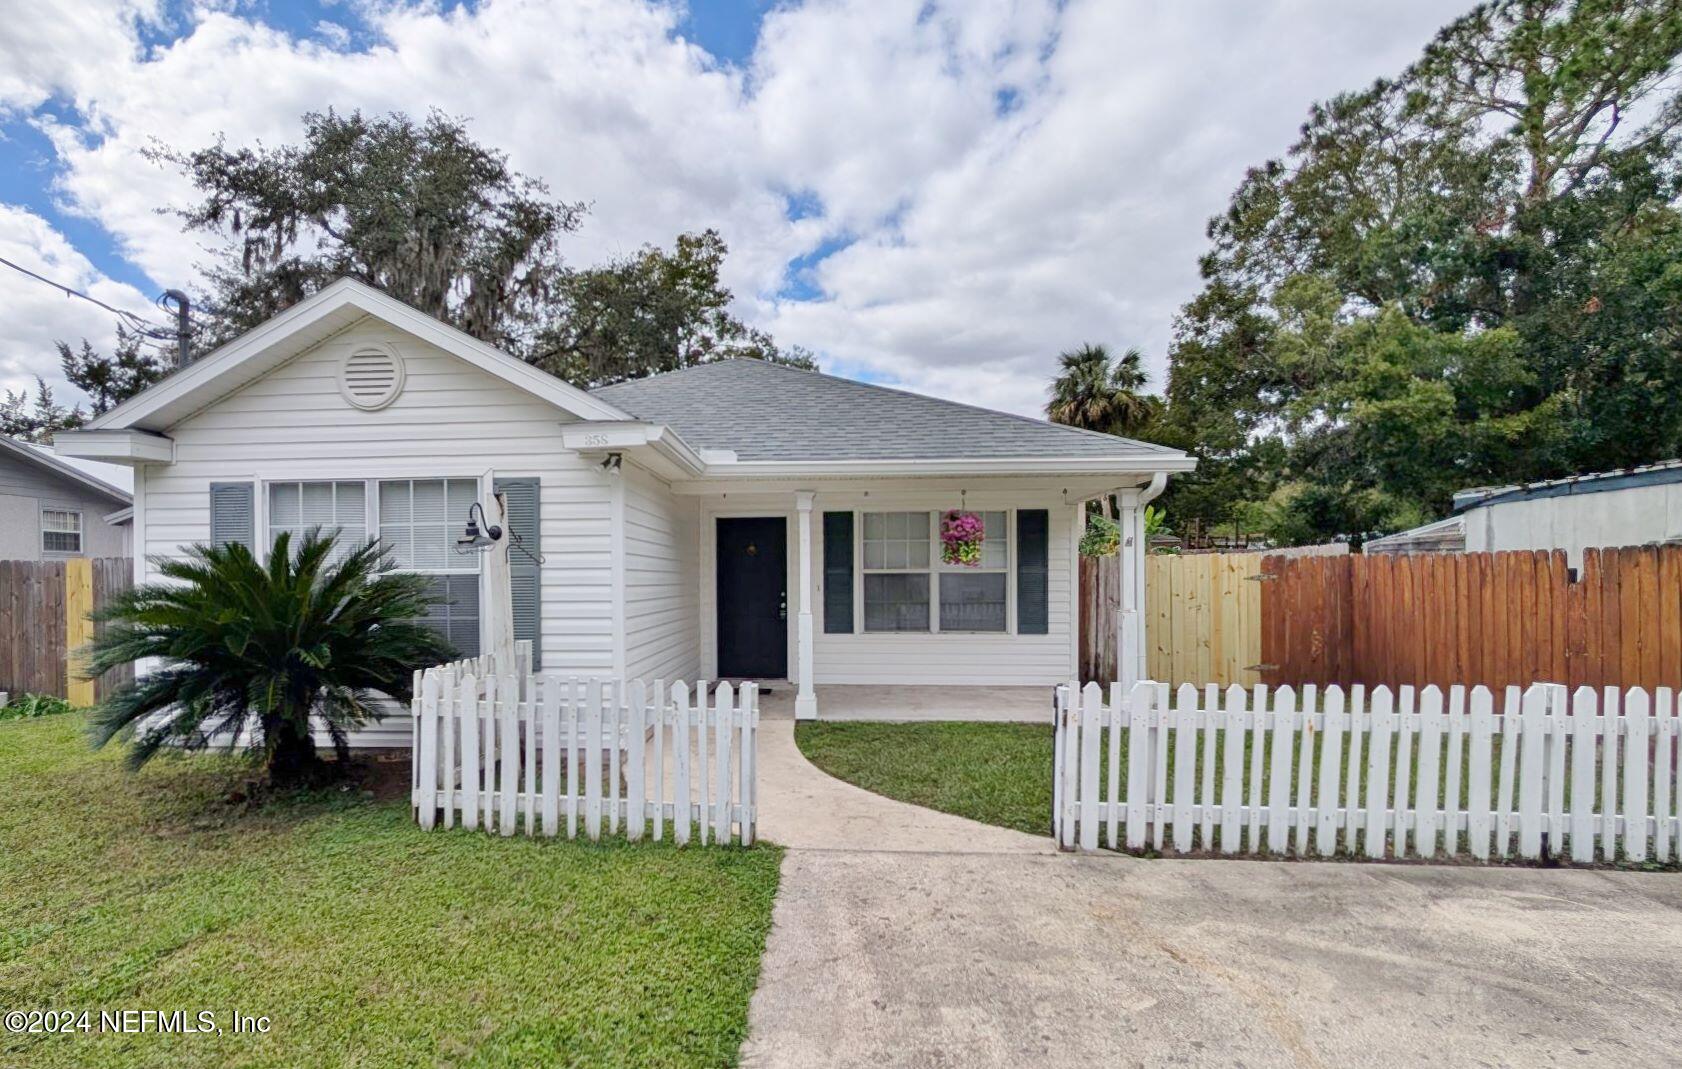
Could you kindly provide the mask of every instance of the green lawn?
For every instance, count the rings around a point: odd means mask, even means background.
[[[229,800],[229,789],[246,778],[238,762],[220,757],[163,760],[137,776],[124,771],[115,752],[89,752],[81,714],[0,724],[0,1010],[210,1010],[226,1028],[234,1011],[273,1019],[269,1035],[0,1035],[0,1066],[335,1066],[728,1065],[742,1041],[778,879],[779,851],[769,847],[679,850],[663,844],[579,843],[417,829],[404,800],[378,801],[352,789],[252,806]]]
[[[804,721],[796,725],[796,742],[807,758],[827,773],[879,794],[972,819],[1040,835],[1051,834],[1053,733],[1050,725],[958,722],[894,723]]]

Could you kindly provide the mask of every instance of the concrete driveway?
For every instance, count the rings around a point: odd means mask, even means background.
[[[743,1059],[747,1066],[1024,1066],[1677,1065],[1682,1055],[1682,877],[1660,874],[1341,864],[1143,860],[1055,854],[1047,842],[934,814],[911,835],[893,829],[903,807],[829,778],[800,758],[787,723],[766,722],[762,746],[762,834],[790,846]]]

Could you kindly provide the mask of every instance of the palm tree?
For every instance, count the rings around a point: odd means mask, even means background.
[[[1113,363],[1105,345],[1087,343],[1077,349],[1059,354],[1061,372],[1053,381],[1052,398],[1046,409],[1051,421],[1090,430],[1122,435],[1134,433],[1146,426],[1155,414],[1157,401],[1142,392],[1149,383],[1139,350],[1132,347]]]
[[[445,640],[421,621],[432,601],[427,577],[392,572],[388,553],[377,541],[335,554],[336,534],[313,529],[303,535],[294,551],[289,533],[277,536],[265,568],[244,545],[194,546],[182,557],[159,565],[165,582],[132,587],[94,615],[104,625],[90,646],[85,670],[90,679],[116,666],[154,658],[162,666],[111,694],[93,712],[93,740],[96,748],[119,736],[129,741],[130,767],[139,767],[167,745],[202,750],[220,735],[233,747],[243,733],[249,747],[261,753],[270,782],[284,785],[310,781],[322,770],[311,733],[311,718],[325,726],[341,759],[348,756],[347,731],[380,718],[379,697],[408,702],[414,668],[446,661],[454,654]]]

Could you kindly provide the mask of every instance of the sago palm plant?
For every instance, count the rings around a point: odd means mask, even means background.
[[[138,768],[167,745],[199,750],[220,740],[231,746],[239,739],[260,752],[271,783],[286,785],[309,780],[320,770],[310,720],[325,727],[341,757],[348,755],[347,732],[380,717],[379,698],[410,700],[413,669],[449,660],[453,652],[446,641],[421,622],[431,601],[426,577],[393,572],[387,552],[376,542],[335,554],[336,535],[311,529],[294,545],[286,532],[276,538],[266,567],[243,545],[194,546],[182,557],[159,564],[164,581],[138,586],[120,595],[94,616],[104,625],[89,648],[85,670],[91,678],[119,665],[149,660],[154,667],[98,704],[93,713],[93,743],[99,747],[116,737],[128,741],[130,765]]]

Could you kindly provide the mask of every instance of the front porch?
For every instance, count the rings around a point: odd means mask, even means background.
[[[1053,687],[1019,686],[998,687],[846,684],[819,684],[814,689],[819,719],[829,721],[925,722],[932,721],[967,721],[1052,723]],[[760,685],[760,708],[763,719],[794,719],[798,688],[792,683],[782,681]]]
[[[747,485],[720,494],[710,484],[679,485],[676,494],[698,496],[699,674],[702,679],[757,679],[770,685],[761,702],[767,715],[839,720],[1051,722],[1052,688],[1073,678],[1078,670],[1078,544],[1084,521],[1084,502],[1115,487],[1115,478],[903,478],[814,481],[808,487]],[[939,524],[947,509],[975,513],[985,524],[979,560],[963,563],[943,559]],[[1130,486],[1122,492],[1131,506],[1141,491]],[[1136,557],[1135,539],[1122,552]]]

